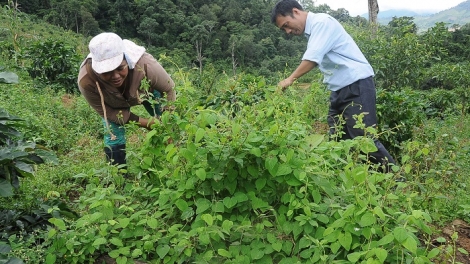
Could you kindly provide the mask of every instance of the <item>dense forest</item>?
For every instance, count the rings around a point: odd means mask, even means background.
[[[203,68],[206,63],[230,72],[244,71],[268,76],[275,72],[296,66],[305,47],[304,38],[295,38],[289,39],[270,22],[270,11],[276,0],[241,1],[237,0],[214,0],[208,1],[170,0],[155,1],[111,0],[104,1],[92,0],[46,0],[10,1],[1,0],[0,4],[5,5],[9,3],[12,7],[70,31],[90,37],[104,31],[116,32],[122,37],[136,40],[156,54],[165,53],[181,66]],[[307,11],[328,13],[340,21],[358,29],[367,29],[369,25],[366,19],[359,16],[351,17],[348,11],[342,8],[333,11],[327,4],[315,6],[313,1],[299,1]],[[468,42],[469,27],[464,25],[459,29],[441,40],[452,44],[448,49],[448,57],[459,60],[469,58],[469,52],[465,48]],[[417,34],[418,30],[411,17],[393,18],[388,26],[381,26],[386,30],[406,27],[408,32]],[[427,35],[435,34],[431,31]],[[451,25],[442,25],[446,28]]]
[[[273,71],[284,70],[286,63],[292,64],[297,63],[304,45],[300,40],[287,41],[278,29],[270,23],[270,11],[276,0],[259,0],[253,1],[227,0],[199,1],[181,0],[175,1],[167,0],[157,1],[109,0],[105,1],[91,0],[34,0],[22,1],[13,1],[19,10],[45,20],[50,23],[86,36],[92,36],[103,31],[117,32],[122,38],[137,39],[148,48],[158,53],[165,52],[186,65],[200,67],[206,63],[216,63],[229,69],[255,70],[265,74]],[[309,1],[303,1],[305,8],[318,12],[327,12],[341,21],[366,26],[366,20],[361,17],[352,18],[345,9],[331,10],[327,5],[315,6]],[[8,1],[0,1],[2,5]]]

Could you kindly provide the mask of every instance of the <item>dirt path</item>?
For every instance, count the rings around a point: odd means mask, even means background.
[[[447,252],[447,254],[441,254],[441,257],[434,263],[457,263],[470,264],[470,224],[466,223],[467,222],[457,219],[443,228],[441,229],[442,233],[436,237],[433,241],[433,245],[440,248],[442,252]],[[446,239],[446,243],[441,243],[436,240],[439,237],[443,237]],[[452,237],[456,238],[454,232],[459,236],[455,241],[455,250],[451,250],[454,246]]]

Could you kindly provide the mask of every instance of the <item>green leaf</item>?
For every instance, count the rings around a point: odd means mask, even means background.
[[[222,230],[227,233],[230,233],[230,231],[234,223],[232,221],[228,220],[224,220],[222,224]]]
[[[440,251],[440,249],[439,248],[435,248],[433,249],[428,253],[427,257],[430,259],[434,258],[439,255]]]
[[[34,170],[32,165],[21,161],[16,161],[15,163],[15,167],[16,171],[18,171],[22,176],[27,177],[32,177],[33,175]]]
[[[280,252],[282,248],[282,243],[280,242],[275,242],[271,244],[272,247],[275,251]]]
[[[213,251],[211,250],[209,250],[205,252],[203,256],[203,259],[208,262],[213,258]]]
[[[10,182],[5,179],[1,178],[0,179],[0,196],[3,197],[8,197],[13,196],[13,187]]]
[[[331,244],[330,247],[333,254],[336,254],[340,248],[341,246],[342,245],[338,242],[335,242]]]
[[[268,170],[269,172],[272,176],[276,176],[277,172],[278,161],[276,157],[268,157],[265,161],[265,166]]]
[[[239,203],[243,202],[248,201],[248,197],[245,193],[239,192],[238,192],[234,194],[234,199],[235,197],[238,202]]]
[[[50,218],[48,221],[53,224],[60,230],[65,230],[66,228],[65,223],[62,219],[54,218]]]
[[[208,226],[212,226],[213,224],[213,219],[212,215],[208,214],[203,214],[201,217],[201,219],[205,221]]]
[[[54,264],[56,261],[56,255],[49,253],[48,253],[46,257],[45,263],[48,264]],[[9,261],[8,263],[10,263]],[[23,263],[22,261],[21,263]]]
[[[377,147],[371,138],[370,140],[362,141],[362,144],[359,145],[361,152],[366,153],[366,154],[369,153],[375,152],[377,151]]]
[[[233,197],[226,197],[223,199],[223,203],[227,208],[231,209],[230,208],[234,207],[237,203],[238,202],[237,198]]]
[[[352,235],[348,232],[344,233],[346,234],[341,234],[339,238],[339,241],[342,246],[348,251],[350,250],[352,242]]]
[[[302,249],[308,247],[312,244],[312,241],[306,237],[302,237],[299,242],[299,249]]]
[[[92,245],[93,246],[96,248],[97,248],[101,245],[106,244],[107,242],[106,238],[101,237],[96,239],[95,240]]]
[[[210,238],[208,233],[206,232],[199,234],[199,241],[202,245],[206,245],[210,244]]]
[[[152,241],[145,241],[143,247],[145,250],[150,250],[152,249],[153,251],[154,247],[154,242]]]
[[[367,170],[362,166],[358,167],[357,167],[352,170],[353,177],[356,183],[362,183],[366,180],[367,176]]]
[[[394,239],[394,235],[390,234],[387,234],[387,235],[383,237],[378,241],[378,245],[380,245],[381,246],[390,244]]]
[[[292,251],[293,245],[294,244],[290,241],[284,241],[282,249],[284,253],[287,253],[285,254],[290,255]]]
[[[402,244],[404,247],[414,254],[416,254],[417,248],[417,243],[415,239],[411,237],[408,237]]]
[[[298,186],[302,185],[302,182],[300,181],[296,178],[292,176],[287,176],[286,183],[290,186]]]
[[[250,149],[250,154],[252,154],[256,156],[257,157],[261,157],[261,155],[262,153],[260,148],[254,148]]]
[[[347,255],[348,260],[352,262],[352,263],[356,263],[361,257],[364,253],[362,252],[355,252]]]
[[[388,255],[388,253],[385,249],[379,248],[375,248],[375,254],[382,264],[383,263],[384,263]]]
[[[383,208],[377,207],[375,207],[374,210],[374,214],[376,214],[380,219],[385,220],[386,218],[386,217],[382,209]]]
[[[217,201],[214,205],[213,203],[212,210],[215,212],[221,213],[225,212],[225,208],[223,202]]]
[[[195,135],[195,143],[197,143],[203,138],[205,134],[205,130],[201,128],[198,128]]]
[[[166,245],[159,245],[156,250],[157,254],[159,255],[160,259],[163,259],[168,253],[170,249],[170,247],[169,246],[165,244]]]
[[[136,258],[142,255],[143,254],[142,250],[137,248],[138,249],[134,249],[131,255],[133,257],[131,258]]]
[[[178,208],[179,210],[184,211],[188,208],[188,205],[186,201],[181,199],[178,199],[175,203],[175,204]]]
[[[110,257],[115,259],[119,257],[120,255],[119,250],[115,249],[117,250],[113,250],[108,253],[108,254]]]
[[[407,230],[405,228],[401,227],[397,227],[393,230],[393,234],[396,240],[400,243],[404,242],[409,236]]]
[[[240,127],[242,126],[236,123],[233,123],[232,126],[232,135],[235,136],[240,132],[242,127]]]
[[[109,241],[110,243],[119,247],[123,247],[123,243],[121,239],[114,237],[112,237]]]
[[[227,258],[231,258],[232,257],[230,252],[226,250],[221,248],[222,249],[218,249],[218,251],[217,251],[219,255]]]
[[[255,183],[256,187],[257,190],[259,191],[264,188],[264,185],[265,187],[267,181],[266,178],[260,178],[258,179],[257,179]]]
[[[127,259],[128,261],[127,257],[123,256],[121,256],[120,258],[119,256],[116,260],[116,263],[119,264],[127,264]]]
[[[263,258],[264,254],[264,250],[263,250],[256,248],[252,248],[250,254],[251,252],[251,257],[253,260],[257,260]]]
[[[318,134],[313,134],[306,137],[305,138],[305,139],[307,143],[310,148],[311,149],[316,148],[324,139],[324,135]]]
[[[196,170],[196,172],[195,172],[197,177],[203,181],[206,179],[206,171],[202,168],[198,168],[200,169]]]
[[[281,176],[290,174],[292,171],[291,167],[285,164],[281,164],[278,168],[276,174],[276,176]]]
[[[376,223],[376,218],[372,213],[368,212],[363,215],[362,215],[361,219],[359,223],[361,227],[362,227],[370,226]]]
[[[147,220],[147,224],[150,228],[155,229],[157,228],[158,224],[158,223],[157,219],[153,218],[151,218]]]
[[[24,264],[24,262],[20,259],[15,257],[11,257],[13,258],[7,259],[9,260],[5,263],[10,264]],[[1,260],[0,258],[0,263],[4,263]]]
[[[211,207],[211,203],[208,199],[202,198],[198,198],[200,199],[196,200],[195,204],[197,208],[196,210],[196,214],[200,214],[204,212],[210,208]]]
[[[118,219],[119,225],[122,228],[126,228],[130,222],[130,219],[128,218],[120,218],[122,219]]]

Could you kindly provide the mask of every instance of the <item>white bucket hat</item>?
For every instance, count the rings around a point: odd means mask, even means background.
[[[121,63],[124,57],[125,46],[123,40],[117,34],[113,33],[101,33],[90,40],[89,47],[90,53],[92,60],[92,67],[95,72],[99,74],[106,72],[112,71],[118,67]]]

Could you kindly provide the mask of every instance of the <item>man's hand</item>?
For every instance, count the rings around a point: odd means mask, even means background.
[[[283,91],[288,87],[293,84],[294,80],[294,79],[291,78],[287,78],[283,80],[278,83],[278,87]]]
[[[317,66],[317,65],[314,61],[303,60],[294,72],[287,78],[280,82],[279,81],[278,87],[282,89],[282,91],[283,91],[289,86],[293,84],[296,80],[302,76],[307,73],[315,67]]]

